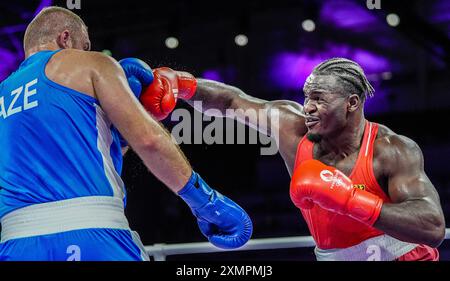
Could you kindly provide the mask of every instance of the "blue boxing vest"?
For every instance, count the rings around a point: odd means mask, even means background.
[[[98,100],[92,97],[56,83],[49,80],[45,73],[46,64],[57,51],[42,51],[27,58],[16,71],[0,84],[0,218],[13,210],[30,205],[88,196],[109,196],[119,198],[126,204],[126,192],[121,178],[122,160],[121,149],[118,132],[113,126],[101,108]]]

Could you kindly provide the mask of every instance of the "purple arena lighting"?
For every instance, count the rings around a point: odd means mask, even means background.
[[[0,35],[5,35],[13,34],[19,32],[25,31],[26,27],[26,25],[24,24],[18,24],[20,25],[7,26],[0,28]]]
[[[0,82],[6,78],[14,69],[17,65],[18,64],[16,55],[13,53],[5,49],[0,48],[0,59],[1,63],[0,72]]]
[[[4,35],[8,36],[11,49],[15,49],[15,51],[8,50],[0,47],[0,82],[13,72],[17,68],[24,56],[22,48],[21,41],[17,36],[18,33],[23,32],[26,28],[27,24],[24,23],[15,25],[0,27],[0,35]],[[39,4],[34,11],[28,11],[24,10],[20,13],[20,17],[24,20],[28,22],[44,8],[53,5],[53,0],[42,0]]]
[[[392,109],[392,103],[389,99],[389,96],[386,90],[382,89],[380,85],[377,83],[372,83],[375,89],[375,93],[373,97],[366,100],[364,110],[367,115],[371,115],[377,113],[383,113],[390,112]]]
[[[50,6],[53,4],[53,0],[42,0],[39,5],[36,9],[33,15],[33,17],[37,15],[43,8]]]
[[[231,66],[222,66],[224,67],[213,68],[205,70],[202,74],[201,77],[208,79],[230,84],[236,83],[237,77],[237,69]]]
[[[378,55],[365,50],[353,48],[349,46],[339,45],[334,45],[326,48],[327,51],[315,55],[307,54],[298,54],[291,52],[285,52],[275,55],[271,64],[271,75],[273,83],[277,86],[283,89],[301,89],[305,81],[315,66],[324,60],[334,57],[343,57],[354,60],[361,65],[366,74],[380,73],[392,70],[391,69],[391,64],[387,58]]]
[[[446,1],[436,1],[432,3],[430,3],[431,7],[430,11],[431,17],[431,22],[436,23],[444,23],[450,21],[450,2]]]
[[[351,30],[357,32],[365,31],[370,29],[371,25],[377,24],[377,19],[374,14],[367,9],[363,6],[348,0],[335,0],[333,1],[326,1],[323,5],[320,12],[320,18],[322,22],[332,24],[337,27]]]
[[[224,80],[221,75],[219,71],[218,70],[210,69],[205,71],[204,71],[202,75],[203,78],[213,80],[215,81],[224,82]]]
[[[379,82],[381,73],[392,71],[392,63],[386,58],[363,49],[353,48],[347,45],[329,45],[324,52],[313,55],[304,53],[297,54],[292,52],[283,52],[274,56],[271,62],[271,70],[270,75],[272,84],[277,88],[283,90],[295,90],[299,92],[299,97],[296,101],[301,102],[300,96],[305,81],[316,65],[325,60],[334,57],[344,57],[355,61],[361,65],[369,79],[373,82],[376,89],[376,95],[367,102],[367,113],[381,112],[388,108],[389,102],[387,95],[380,87],[381,86]],[[377,78],[372,80],[371,77]]]
[[[309,75],[315,66],[322,61],[322,58],[317,56],[309,56],[302,54],[297,54],[288,52],[284,52],[275,56],[272,62],[271,73],[271,77],[276,86],[285,89],[301,89],[306,79]]]
[[[349,58],[359,63],[364,70],[366,74],[375,73],[379,73],[389,71],[391,67],[390,63],[388,59],[365,50],[360,49],[356,49]]]

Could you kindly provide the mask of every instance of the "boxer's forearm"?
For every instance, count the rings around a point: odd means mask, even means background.
[[[284,140],[279,140],[280,151],[295,151],[300,138],[306,131],[303,109],[301,105],[293,101],[281,100],[269,101],[254,97],[247,94],[239,88],[215,81],[204,79],[197,79],[197,89],[195,93],[187,102],[197,110],[209,116],[224,117],[234,119],[257,130],[263,134],[274,136],[278,139],[278,135],[274,135],[273,131],[277,134],[282,130],[285,135],[290,135]]]
[[[195,95],[189,100],[186,101],[197,110],[203,112],[209,109],[218,109],[224,117],[227,109],[237,109],[241,107],[239,101],[240,100],[248,99],[249,97],[243,91],[238,88],[219,82],[205,79],[197,79],[197,89]]]
[[[438,209],[434,207],[434,204],[424,199],[419,199],[417,200],[411,200],[395,204],[385,203],[382,208],[380,215],[377,221],[375,222],[374,227],[381,230],[391,236],[403,241],[421,244],[425,244],[436,248],[443,240],[445,233],[445,223]]]
[[[226,85],[222,83],[210,80],[202,79],[197,79],[197,89],[195,94],[190,100],[186,100],[186,102],[197,110],[201,112],[212,108],[220,110],[224,115],[226,109],[229,108],[233,99],[233,96],[238,95],[239,89]],[[200,105],[199,101],[201,102],[201,107]]]
[[[175,193],[179,191],[187,182],[192,173],[192,169],[183,153],[180,149],[172,140],[168,132],[161,126],[157,128],[156,132],[147,143],[133,147],[134,150],[143,161],[146,166],[155,176]]]

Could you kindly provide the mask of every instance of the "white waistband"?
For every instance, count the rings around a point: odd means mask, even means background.
[[[419,245],[401,241],[385,234],[379,236],[373,237],[364,241],[359,244],[347,248],[339,249],[326,249],[326,250],[316,247],[315,250],[316,257],[318,261],[391,261],[409,252]]]
[[[8,240],[40,235],[57,233],[74,230],[92,228],[100,228],[129,229],[128,221],[125,216],[123,202],[119,198],[104,196],[89,196],[32,205],[15,210],[2,217],[1,222],[2,225],[1,238],[2,243]]]

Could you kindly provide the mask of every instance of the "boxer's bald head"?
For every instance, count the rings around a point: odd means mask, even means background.
[[[86,50],[90,50],[90,43],[86,25],[80,17],[69,10],[58,7],[49,7],[42,10],[32,21],[27,27],[24,38],[24,49],[26,54],[30,52],[31,49],[48,44],[55,44],[59,48],[70,48]]]

